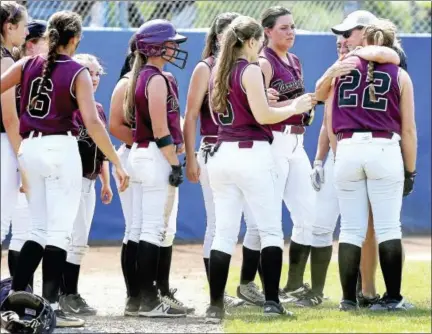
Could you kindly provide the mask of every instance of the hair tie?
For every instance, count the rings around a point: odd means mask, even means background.
[[[244,40],[243,40],[239,37],[238,36],[234,28],[235,27],[231,27],[231,29],[238,40],[242,43],[244,43]]]

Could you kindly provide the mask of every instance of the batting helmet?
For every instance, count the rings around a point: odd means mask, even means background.
[[[177,45],[186,41],[188,38],[177,33],[175,28],[172,23],[166,20],[158,19],[154,20],[151,20],[143,24],[136,33],[136,47],[138,52],[148,57],[155,57],[160,56],[175,66],[181,69],[185,67],[188,55],[186,51],[182,50],[177,47],[172,47],[165,44],[168,42],[173,42]],[[172,50],[172,52],[168,52],[168,50]]]
[[[12,286],[12,278],[10,277],[0,281],[0,306],[9,294]],[[28,285],[25,291],[31,293],[33,292],[31,287]]]
[[[44,298],[25,291],[19,291],[11,294],[4,300],[0,307],[1,317],[1,327],[12,333],[25,334],[29,333],[46,334],[51,334],[54,330],[56,326],[56,317],[54,312],[49,303]]]

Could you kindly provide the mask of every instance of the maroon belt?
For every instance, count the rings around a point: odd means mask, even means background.
[[[124,146],[128,149],[131,149],[132,147],[132,146],[127,144]]]
[[[361,131],[348,131],[346,132],[339,132],[336,136],[338,141],[342,140],[343,139],[348,139],[352,138],[355,133],[370,133],[372,134],[372,138],[381,138],[390,139],[393,137],[393,133],[392,132],[380,131],[373,131],[369,132]]]
[[[152,141],[143,141],[139,143],[138,142],[137,148],[148,148],[151,142]]]
[[[93,180],[97,179],[97,178],[99,175],[99,173],[88,173],[83,175],[84,177],[85,178],[86,178],[93,181]]]
[[[208,144],[216,144],[217,142],[217,137],[212,137],[207,136],[203,137],[203,143]]]
[[[290,134],[292,134],[301,135],[305,133],[305,129],[303,126],[295,125],[288,125],[280,124],[270,125],[272,131],[283,132],[285,132],[286,128],[289,127],[290,127],[289,135]]]
[[[58,135],[63,135],[67,136],[72,133],[69,131],[65,131],[53,133],[45,133],[37,131],[32,131],[22,134],[22,138],[24,139],[28,139],[33,132],[33,138],[41,136]]]

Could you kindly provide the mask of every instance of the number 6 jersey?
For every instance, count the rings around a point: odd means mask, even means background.
[[[73,112],[79,108],[74,94],[74,83],[77,75],[86,68],[79,64],[66,55],[58,55],[54,66],[50,76],[45,85],[41,90],[38,98],[35,104],[34,108],[28,108],[32,99],[37,95],[39,83],[42,81],[42,73],[44,64],[47,60],[41,56],[36,56],[29,59],[23,66],[21,82],[20,128],[20,134],[23,135],[35,130],[47,134],[55,134],[70,131],[77,132],[77,126],[73,121]]]
[[[356,68],[351,73],[336,80],[333,102],[332,119],[332,126],[335,134],[348,131],[379,131],[392,132],[400,134],[401,130],[401,119],[399,107],[400,101],[400,89],[398,79],[400,68],[392,64],[374,64],[374,81],[376,102],[372,99],[369,92],[368,73],[368,61],[358,58]]]

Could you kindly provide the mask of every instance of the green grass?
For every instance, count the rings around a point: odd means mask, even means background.
[[[431,262],[416,262],[412,261],[405,264],[402,291],[404,297],[415,305],[415,309],[405,312],[391,313],[387,312],[378,314],[366,310],[362,310],[356,313],[342,312],[338,311],[338,304],[341,297],[341,291],[337,263],[331,263],[324,295],[331,297],[321,305],[312,309],[302,309],[288,304],[286,308],[295,313],[293,317],[266,319],[262,314],[262,309],[257,307],[248,307],[230,310],[230,314],[224,322],[224,332],[229,333],[286,333],[290,332],[303,333],[317,332],[322,333],[366,333],[401,333],[412,332],[416,333],[425,332],[431,333]],[[228,293],[235,295],[236,288],[239,281],[240,268],[232,267],[230,273],[227,289]],[[377,281],[378,292],[382,294],[384,290],[384,286],[380,270],[378,270]],[[284,266],[281,282],[282,287],[287,277],[287,267]],[[310,271],[308,266],[306,271],[305,282],[310,282]]]

